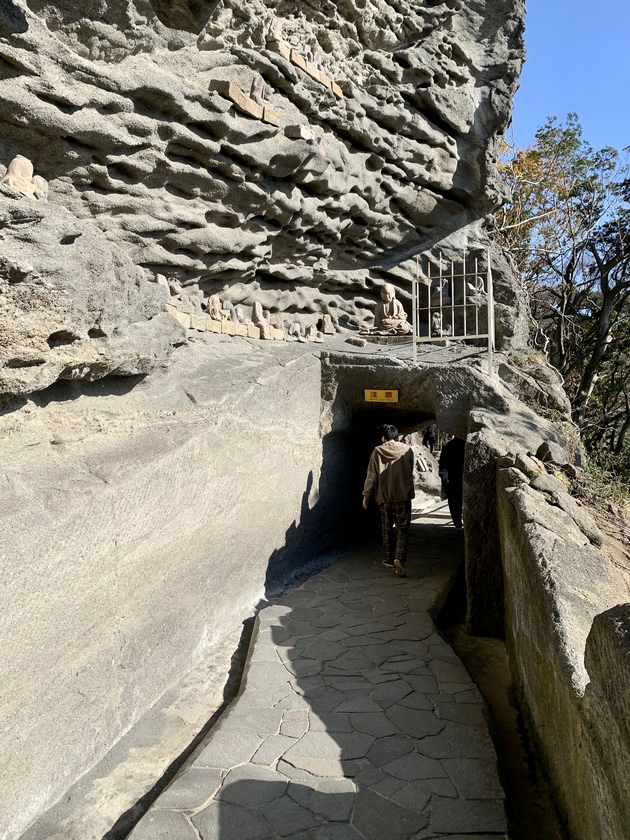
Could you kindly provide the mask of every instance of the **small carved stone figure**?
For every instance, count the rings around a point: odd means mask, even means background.
[[[238,323],[247,325],[252,324],[252,320],[246,317],[243,306],[240,304],[234,307],[234,313],[238,322]]]
[[[157,274],[153,277],[150,277],[162,290],[163,299],[165,304],[170,303],[172,304],[173,302],[171,298],[168,282],[165,276],[161,274]]]
[[[229,301],[223,301],[221,305],[224,311],[228,313],[225,320],[229,320],[234,323],[239,323],[238,318],[235,311],[234,305]]]
[[[21,155],[17,155],[9,164],[5,174],[0,183],[5,184],[14,189],[31,198],[34,198],[34,185],[32,184],[33,172],[33,164],[29,159]]]
[[[229,310],[225,309],[222,304],[218,294],[215,293],[209,297],[206,305],[206,309],[211,319],[219,321],[229,320],[230,315]]]
[[[293,322],[290,326],[287,332],[287,336],[288,340],[297,341],[303,344],[306,340],[302,333],[302,328],[299,322]]]
[[[439,301],[441,300],[443,304],[448,305],[452,304],[451,303],[449,280],[444,280],[441,286],[438,286],[432,290],[431,299],[435,301]]]
[[[194,314],[194,307],[192,302],[189,297],[185,294],[181,285],[175,277],[170,277],[167,281],[171,297],[169,302],[182,312],[189,314]]]
[[[282,319],[276,314],[271,314],[267,317],[272,327],[276,329],[283,329]]]
[[[266,320],[262,306],[259,302],[254,302],[252,309],[252,320],[254,325],[259,326],[262,324],[268,324],[267,320]]]
[[[34,200],[39,200],[46,201],[48,193],[48,184],[42,177],[33,175],[33,165],[31,161],[22,155],[17,155],[9,164],[5,174],[0,181],[1,184],[26,196]]]
[[[311,325],[306,328],[305,336],[306,340],[311,342],[318,343],[323,343],[324,339],[323,334],[316,329],[318,328],[314,325]]]
[[[324,335],[334,335],[335,333],[334,323],[330,314],[326,313],[322,317],[319,322],[318,327]]]
[[[32,183],[35,191],[33,192],[35,199],[45,203],[48,201],[49,186],[47,181],[42,176],[35,175],[32,179]]]
[[[485,290],[483,278],[477,275],[474,283],[468,282],[467,285],[467,289],[469,294],[467,299],[470,302],[477,305],[485,303],[487,300],[487,295]]]
[[[266,105],[270,103],[270,99],[267,93],[266,85],[264,79],[260,74],[256,74],[253,79],[250,92],[250,98],[259,105],[264,107]]]
[[[310,46],[298,44],[293,47],[308,63],[313,63],[313,57],[314,57],[312,48]]]
[[[281,18],[274,16],[271,20],[269,28],[266,34],[266,41],[269,43],[283,43],[290,48],[293,49],[308,61],[312,61],[312,50],[308,47],[303,47],[302,43],[290,41],[284,34],[283,30],[285,21]]]
[[[385,284],[381,291],[381,300],[377,306],[375,312],[374,328],[363,330],[365,332],[383,335],[405,335],[410,334],[412,330],[411,326],[407,321],[407,316],[401,302],[396,299],[395,287],[391,284]]]
[[[442,315],[438,312],[434,312],[431,321],[431,333],[432,337],[447,337],[452,335],[452,327],[449,325],[444,326],[443,324]]]
[[[326,66],[324,62],[325,57],[321,50],[316,50],[313,55],[312,61],[314,65],[332,81],[334,81],[334,76]]]
[[[268,339],[272,339],[272,327],[265,315],[262,305],[258,302],[254,302],[252,310],[252,320],[254,325],[260,328],[262,338]]]
[[[181,285],[178,280],[174,277],[170,277],[167,281],[169,288],[171,296],[176,299],[180,298],[183,292]]]
[[[202,291],[197,288],[191,293],[189,297],[194,309],[195,313],[200,315],[204,314],[203,305],[204,296]]]

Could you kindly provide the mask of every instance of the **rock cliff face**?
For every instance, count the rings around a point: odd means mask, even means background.
[[[501,200],[494,160],[507,121],[522,59],[523,0],[310,2],[267,0],[163,3],[158,0],[101,0],[82,3],[14,0],[0,10],[0,161],[6,165],[18,153],[30,158],[49,186],[50,215],[33,211],[33,200],[2,197],[3,235],[15,264],[23,247],[34,274],[47,275],[50,260],[57,261],[59,283],[46,299],[47,315],[30,353],[6,355],[5,365],[34,366],[52,332],[76,335],[72,364],[54,360],[47,373],[28,374],[32,386],[83,368],[88,379],[116,369],[140,372],[182,338],[180,332],[149,325],[144,354],[127,327],[154,319],[157,291],[146,284],[159,272],[249,306],[256,300],[273,311],[290,313],[295,320],[315,312],[330,312],[342,327],[369,318],[382,283],[393,282],[408,302],[417,252],[480,252],[487,246],[480,222]],[[496,259],[499,343],[520,342],[524,334],[518,294],[507,267]],[[225,92],[227,80],[247,94],[258,73],[266,82],[272,121],[239,112]],[[274,15],[283,19],[282,37],[288,47],[319,60],[339,86],[338,93],[267,38]],[[94,300],[108,299],[113,305],[101,319],[97,305],[76,320],[68,315],[67,300],[81,289]],[[0,275],[4,305],[12,269],[3,253]],[[119,341],[111,355],[104,342],[116,330]],[[123,274],[135,289],[128,299]],[[29,226],[30,250],[20,232]],[[33,212],[28,223],[14,217]]]
[[[417,254],[486,253],[483,221],[501,199],[494,161],[508,117],[522,59],[523,0],[297,0],[58,0],[3,0],[0,13],[0,179],[17,155],[25,156],[18,167],[32,185],[23,195],[9,177],[0,184],[0,392],[2,416],[0,428],[5,503],[0,514],[0,574],[5,592],[3,684],[11,686],[8,714],[13,724],[1,746],[10,759],[0,770],[0,826],[15,840],[109,750],[132,725],[250,612],[264,592],[312,562],[312,546],[333,546],[354,491],[347,466],[366,458],[349,451],[346,435],[361,388],[414,384],[402,406],[411,422],[434,417],[449,431],[467,434],[466,418],[475,404],[503,412],[507,404],[473,367],[445,366],[429,380],[407,365],[375,355],[354,379],[345,355],[334,370],[306,346],[190,334],[164,310],[169,289],[156,276],[174,277],[187,293],[200,290],[246,308],[256,304],[304,324],[329,313],[340,331],[370,319],[383,284],[393,283],[407,310]],[[499,348],[525,342],[525,308],[506,262],[493,255]],[[521,375],[516,384],[539,402],[541,388]],[[343,347],[343,336],[333,336],[330,346]]]
[[[125,251],[105,239],[97,226],[88,219],[78,219],[65,208],[24,199],[17,201],[0,198],[0,226],[3,236],[0,275],[0,394],[26,394],[43,389],[59,379],[99,379],[109,374],[130,375],[146,373],[167,359],[174,345],[185,342],[185,330],[163,310],[169,290],[147,280]]]

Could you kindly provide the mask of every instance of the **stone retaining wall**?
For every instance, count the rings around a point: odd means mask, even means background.
[[[591,517],[568,495],[566,485],[533,459],[521,453],[500,459],[497,476],[497,502],[504,585],[506,639],[513,672],[532,735],[540,749],[562,815],[572,840],[626,840],[630,818],[627,793],[630,780],[629,744],[630,740],[630,605],[622,602],[630,600],[630,572],[612,563],[597,547],[603,539]]]

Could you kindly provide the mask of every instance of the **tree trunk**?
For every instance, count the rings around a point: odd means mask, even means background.
[[[599,368],[607,347],[610,333],[610,324],[614,308],[616,295],[606,284],[602,304],[598,319],[597,330],[597,342],[590,358],[587,363],[581,380],[574,412],[574,419],[580,429],[584,424],[587,407],[593,392]]]
[[[623,450],[627,434],[630,429],[630,406],[627,393],[625,394],[626,402],[626,417],[616,442],[614,453],[616,456],[620,456]]]

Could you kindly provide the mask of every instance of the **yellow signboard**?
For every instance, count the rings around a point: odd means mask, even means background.
[[[398,390],[365,390],[365,401],[368,402],[391,403],[398,403]]]

